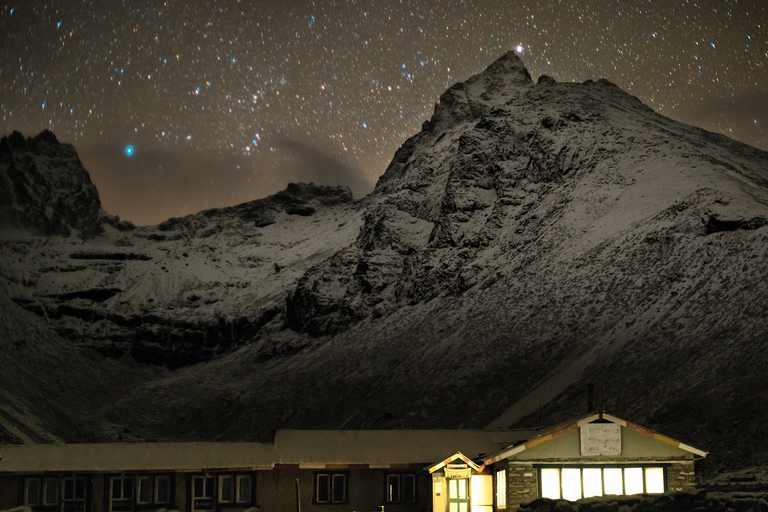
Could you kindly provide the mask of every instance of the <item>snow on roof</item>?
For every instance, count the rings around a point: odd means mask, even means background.
[[[83,471],[103,472],[164,470],[195,471],[210,469],[268,469],[272,467],[273,445],[258,443],[179,442],[175,443],[107,443],[8,445],[0,446],[0,472]]]
[[[308,465],[317,464],[354,464],[383,465],[415,463],[432,463],[442,460],[450,453],[460,452],[471,458],[478,458],[495,453],[511,443],[532,435],[527,432],[504,430],[369,430],[363,431],[341,430],[337,431],[279,430],[275,438],[275,463]]]

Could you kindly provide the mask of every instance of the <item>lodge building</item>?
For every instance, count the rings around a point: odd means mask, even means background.
[[[279,430],[272,443],[129,443],[14,445],[0,446],[0,511],[26,505],[36,512],[147,512],[161,509],[195,512],[252,512],[256,510],[288,512],[496,512],[517,510],[518,506],[539,497],[574,500],[592,496],[672,492],[694,489],[694,459],[705,457],[706,452],[602,412],[552,429],[527,431],[513,430],[371,430],[365,431]]]

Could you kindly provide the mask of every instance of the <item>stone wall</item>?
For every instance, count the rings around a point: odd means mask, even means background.
[[[689,512],[768,512],[768,496],[764,493],[725,493],[700,491],[695,493],[691,492],[678,492],[670,494],[653,495],[617,496],[584,499],[577,502],[540,498],[521,506],[519,512]]]
[[[691,491],[695,489],[695,480],[694,465],[693,461],[683,461],[674,463],[667,469],[668,485],[668,492],[683,491]]]
[[[521,504],[530,502],[538,497],[538,473],[531,464],[518,464],[510,463],[507,472],[507,510],[512,511],[516,511]]]

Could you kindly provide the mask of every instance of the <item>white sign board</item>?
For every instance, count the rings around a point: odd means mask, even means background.
[[[595,455],[621,455],[621,425],[612,423],[590,423],[580,427],[581,447],[581,454],[590,456]]]

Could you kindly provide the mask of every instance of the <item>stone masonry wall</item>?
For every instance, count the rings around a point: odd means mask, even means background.
[[[695,480],[694,465],[693,461],[683,461],[674,463],[667,469],[668,481],[668,492],[685,491],[693,491],[695,488]]]
[[[521,504],[530,502],[538,497],[538,473],[531,464],[518,464],[510,463],[507,472],[507,511],[516,511]]]

